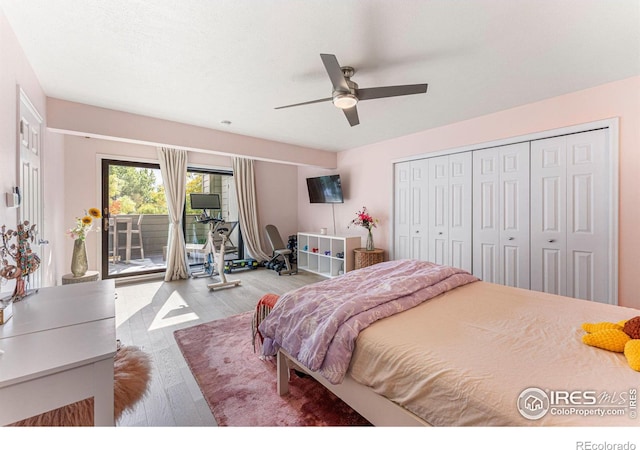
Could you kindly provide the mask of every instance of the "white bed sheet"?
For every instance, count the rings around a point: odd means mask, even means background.
[[[357,340],[349,374],[356,381],[367,386],[436,426],[522,426],[545,425],[578,426],[636,426],[640,424],[629,398],[640,385],[640,374],[629,367],[623,354],[591,347],[582,343],[582,323],[608,321],[614,322],[640,315],[638,310],[558,296],[477,281],[441,295],[407,311],[379,321],[361,332]],[[527,419],[518,411],[518,398],[528,388],[538,388],[551,397],[557,393],[570,392],[577,400],[589,402],[592,395],[597,397],[597,405],[585,405],[550,402],[543,417],[536,420]],[[605,413],[601,416],[593,412],[599,408]],[[614,409],[624,415],[609,415]]]

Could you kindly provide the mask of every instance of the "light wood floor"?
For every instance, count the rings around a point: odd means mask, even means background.
[[[238,271],[227,275],[228,280],[241,279],[241,286],[210,291],[206,285],[219,280],[209,277],[167,282],[156,280],[131,283],[117,283],[116,288],[117,295],[116,304],[117,337],[125,345],[134,345],[140,347],[152,356],[153,362],[152,379],[148,395],[136,406],[135,410],[122,416],[117,426],[217,426],[215,421],[172,335],[175,330],[253,310],[261,296],[266,293],[282,294],[290,290],[325,279],[317,275],[302,271],[295,275],[278,275],[275,271],[260,268],[255,270]]]

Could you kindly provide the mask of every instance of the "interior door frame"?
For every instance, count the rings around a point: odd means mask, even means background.
[[[48,242],[43,239],[45,230],[44,215],[43,178],[44,124],[43,117],[32,102],[26,92],[18,84],[17,89],[17,107],[16,150],[17,154],[16,175],[16,185],[20,190],[20,202],[16,210],[16,217],[17,223],[21,223],[28,219],[31,224],[36,224],[37,240],[31,246],[40,246],[40,250],[31,248],[40,258],[40,269],[29,275],[29,287],[37,289],[43,286],[43,282],[49,278],[49,264],[50,254],[44,246]],[[26,145],[32,154],[36,148],[36,156],[38,161],[36,187],[36,193],[30,188],[33,186],[27,186],[27,181],[33,180],[33,167],[29,164],[30,173],[25,178],[25,161],[22,148],[25,123],[25,112],[35,119],[36,123],[27,123],[27,140]]]

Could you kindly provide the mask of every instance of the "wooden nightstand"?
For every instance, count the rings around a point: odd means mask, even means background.
[[[354,269],[362,268],[376,264],[384,261],[384,249],[376,249],[368,252],[365,248],[358,248],[354,249],[355,257],[355,262]]]

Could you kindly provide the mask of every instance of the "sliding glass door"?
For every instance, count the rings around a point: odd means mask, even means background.
[[[237,200],[232,172],[197,169],[188,169],[187,177],[185,217],[185,238],[187,250],[188,263],[192,266],[202,265],[206,258],[205,248],[210,230],[214,231],[213,241],[217,251],[222,243],[220,231],[226,234],[225,259],[234,259],[242,256],[241,235],[238,224],[238,213]]]
[[[166,251],[169,223],[163,181],[159,165],[155,164],[109,160],[102,160],[102,205],[103,217],[102,254],[102,268],[103,278],[116,278],[160,272],[166,270]]]
[[[102,163],[102,209],[104,217],[102,239],[102,268],[103,278],[116,278],[162,272],[166,271],[166,258],[169,221],[162,175],[158,164],[104,159]],[[184,218],[184,232],[187,249],[188,263],[192,266],[202,265],[206,258],[204,249],[210,228],[217,227],[214,242],[217,249],[221,241],[218,230],[225,229],[227,243],[225,247],[226,259],[242,258],[242,239],[238,224],[238,209],[232,172],[200,169],[188,169]],[[218,203],[203,209],[197,200],[192,206],[190,194],[200,194],[200,199],[215,198]]]

